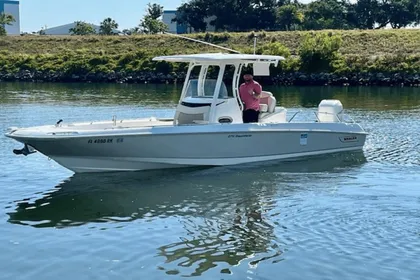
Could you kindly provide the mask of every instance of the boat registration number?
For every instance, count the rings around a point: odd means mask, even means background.
[[[245,138],[252,137],[252,135],[250,134],[236,134],[234,135],[228,135],[228,138]]]
[[[105,144],[120,143],[124,142],[124,138],[100,138],[98,139],[88,139],[88,144]]]

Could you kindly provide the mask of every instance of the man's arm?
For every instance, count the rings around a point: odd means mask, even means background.
[[[255,83],[254,85],[254,89],[253,89],[255,93],[254,96],[254,97],[259,98],[261,94],[262,90],[262,86],[258,83]]]

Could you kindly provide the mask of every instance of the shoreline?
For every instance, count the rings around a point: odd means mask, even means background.
[[[328,85],[335,86],[386,86],[393,87],[397,86],[416,87],[420,87],[420,73],[413,74],[401,73],[350,73],[344,74],[322,73],[314,73],[295,72],[291,73],[285,73],[275,74],[270,77],[266,77],[256,76],[255,79],[268,85],[295,86],[324,86]],[[128,73],[124,72],[77,74],[68,74],[61,72],[49,72],[22,70],[16,73],[6,73],[0,72],[0,82],[22,82],[45,83],[71,83],[136,84],[183,84],[185,77],[185,73],[177,73],[167,74],[150,71]]]
[[[195,33],[187,36],[195,39],[240,51],[242,53],[252,53],[253,39],[258,36],[256,54],[283,55],[287,59],[274,69],[271,77],[256,76],[257,80],[269,85],[302,86],[359,86],[420,87],[420,47],[417,43],[420,39],[420,29],[415,30],[330,30],[306,31]],[[154,35],[108,36],[25,36],[0,38],[0,81],[16,82],[89,83],[135,84],[183,84],[186,72],[186,64],[152,61],[153,56],[167,55],[221,52],[213,47],[166,35],[156,34]]]

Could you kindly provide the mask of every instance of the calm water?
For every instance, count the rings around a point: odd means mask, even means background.
[[[297,109],[309,114],[323,98],[338,98],[356,121],[360,122],[370,133],[363,153],[319,157],[308,160],[262,165],[153,172],[92,175],[76,175],[37,153],[27,157],[13,155],[12,149],[21,145],[0,135],[0,272],[0,279],[172,279],[194,276],[199,279],[319,279],[420,279],[420,88],[326,88],[271,88],[280,104],[288,108],[290,117]],[[0,129],[2,134],[8,126],[28,126],[54,123],[61,118],[66,121],[89,120],[151,116],[171,116],[181,88],[175,86],[7,84],[0,84]]]

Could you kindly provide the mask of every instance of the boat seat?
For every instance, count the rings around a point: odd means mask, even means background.
[[[263,113],[268,112],[268,105],[266,104],[260,104],[259,107],[260,112]]]
[[[275,110],[276,104],[276,100],[272,93],[271,92],[263,91],[261,92],[260,103],[260,112],[263,113],[273,113]]]

